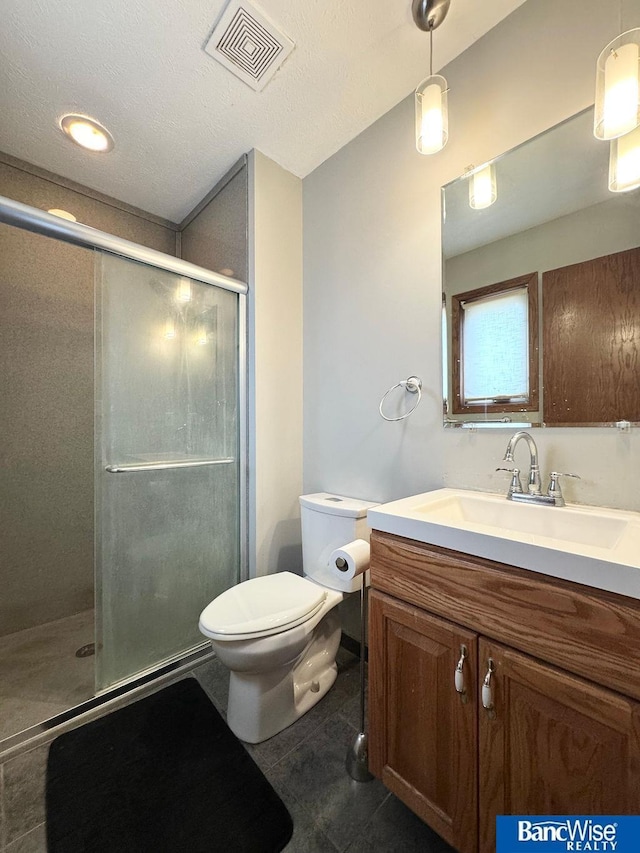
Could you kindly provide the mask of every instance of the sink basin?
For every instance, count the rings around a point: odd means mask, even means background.
[[[615,548],[627,526],[629,520],[566,507],[559,508],[528,504],[518,504],[508,501],[503,497],[462,492],[448,495],[415,508],[416,515],[429,520],[451,525],[478,525],[495,528],[494,535],[505,529],[518,534],[552,538],[561,542],[596,546],[606,548]]]
[[[511,502],[505,496],[467,490],[441,489],[375,507],[367,513],[371,528],[421,541],[640,599],[640,513],[573,505],[553,507]]]

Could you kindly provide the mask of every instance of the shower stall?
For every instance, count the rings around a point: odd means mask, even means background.
[[[176,258],[0,197],[0,220],[7,261],[0,314],[2,497],[3,506],[0,614],[0,748],[18,735],[117,690],[209,652],[197,628],[199,612],[211,599],[246,576],[246,308],[246,285]],[[35,280],[31,267],[35,245],[50,257],[45,280]],[[64,274],[67,262],[86,270],[81,287],[72,287]]]

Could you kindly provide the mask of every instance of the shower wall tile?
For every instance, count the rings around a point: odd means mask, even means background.
[[[248,167],[244,166],[218,191],[210,201],[181,232],[181,257],[190,262],[246,282],[248,275],[248,243],[247,239],[248,219]]]
[[[0,358],[3,368],[0,378],[0,455],[3,471],[0,494],[4,512],[0,615],[0,635],[4,636],[85,610],[93,606],[93,579],[94,261],[93,252],[2,224],[0,230]],[[3,162],[0,154],[0,194],[40,209],[59,208],[72,212],[80,222],[170,254],[175,254],[175,231],[106,199],[98,200],[89,191],[76,191],[31,173],[26,169]]]
[[[160,220],[141,211],[77,185],[77,191],[64,184],[66,179],[60,179],[61,183],[56,182],[57,176],[42,177],[29,171],[32,167],[0,154],[0,194],[42,210],[63,209],[73,214],[79,222],[148,247],[175,256],[176,239],[174,228],[161,224]]]
[[[93,253],[4,225],[0,229],[0,360],[4,366],[0,379],[0,428],[3,469],[0,494],[4,512],[1,621],[3,636],[92,607],[93,559]]]

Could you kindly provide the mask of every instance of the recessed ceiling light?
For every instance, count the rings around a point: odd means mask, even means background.
[[[114,141],[109,131],[93,119],[89,117],[75,114],[69,114],[62,117],[60,121],[60,127],[69,138],[82,147],[97,152],[109,152],[114,146]]]
[[[47,210],[48,213],[73,222],[77,221],[76,217],[71,213],[65,210],[61,209],[54,208]]]

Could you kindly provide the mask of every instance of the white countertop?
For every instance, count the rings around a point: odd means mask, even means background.
[[[564,507],[544,506],[511,502],[502,495],[455,489],[439,489],[378,506],[368,511],[368,524],[374,529],[601,589],[640,599],[640,513],[569,504]]]

